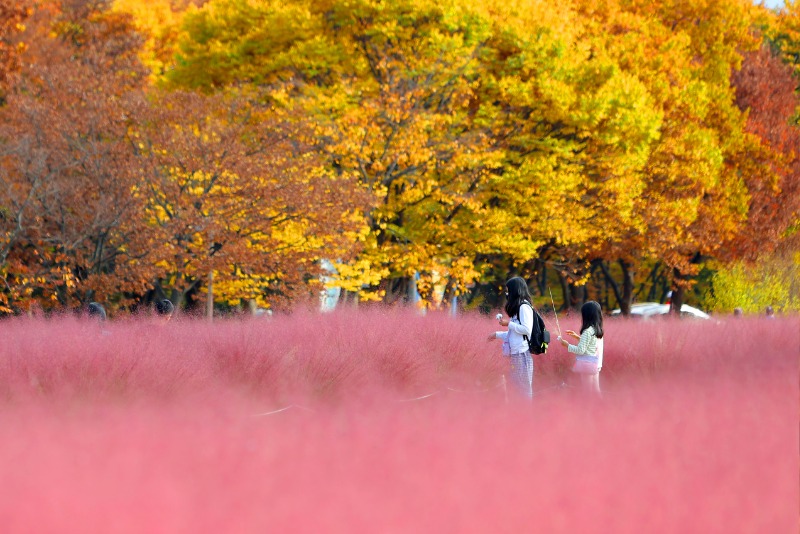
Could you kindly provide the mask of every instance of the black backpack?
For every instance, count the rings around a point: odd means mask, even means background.
[[[528,343],[530,352],[533,354],[545,354],[550,340],[550,334],[546,328],[543,320],[539,314],[528,301],[523,301],[524,304],[528,304],[533,309],[533,324],[530,338],[527,336],[523,336]]]

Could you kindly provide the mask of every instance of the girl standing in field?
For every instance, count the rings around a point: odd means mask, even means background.
[[[527,399],[532,399],[533,360],[529,350],[528,342],[523,336],[531,337],[533,323],[533,309],[530,303],[531,299],[527,284],[521,277],[514,277],[507,281],[505,294],[507,301],[505,309],[509,319],[505,319],[498,313],[498,321],[500,325],[509,327],[507,331],[498,331],[491,334],[489,340],[499,339],[503,340],[503,354],[510,359],[510,373],[511,381],[519,392]]]
[[[566,340],[559,337],[559,341],[567,348],[570,353],[576,354],[576,359],[572,371],[580,376],[581,381],[585,390],[592,393],[600,394],[599,373],[602,367],[603,359],[603,327],[602,312],[599,303],[592,301],[587,301],[581,308],[582,324],[579,334],[570,329],[564,333],[579,340],[578,345],[572,345]]]

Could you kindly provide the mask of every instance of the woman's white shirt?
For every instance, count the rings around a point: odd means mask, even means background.
[[[508,327],[508,331],[499,331],[495,333],[496,337],[503,340],[508,343],[509,347],[510,353],[515,354],[526,352],[529,348],[528,343],[523,336],[530,337],[532,331],[533,321],[533,311],[531,306],[527,304],[522,304],[519,309],[518,316],[510,318]]]

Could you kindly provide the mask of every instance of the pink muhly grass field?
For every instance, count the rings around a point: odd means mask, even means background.
[[[3,532],[592,532],[797,532],[800,509],[799,365],[800,335],[797,318],[645,322],[607,319],[602,401],[582,393],[569,370],[572,359],[555,342],[546,355],[535,356],[534,402],[527,406],[502,379],[507,368],[498,343],[485,341],[497,322],[478,314],[458,317],[375,308],[322,315],[304,312],[262,320],[156,323],[145,319],[98,324],[69,319],[0,321],[0,465],[3,471],[0,522]],[[561,329],[579,329],[577,320],[561,319]]]

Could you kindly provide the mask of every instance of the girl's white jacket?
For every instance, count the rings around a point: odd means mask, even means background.
[[[504,347],[508,344],[508,349],[511,354],[516,354],[524,352],[529,349],[528,343],[523,336],[530,338],[533,324],[533,311],[531,306],[527,304],[521,304],[517,317],[511,317],[508,327],[508,331],[497,331],[495,334],[496,338],[504,340]]]

